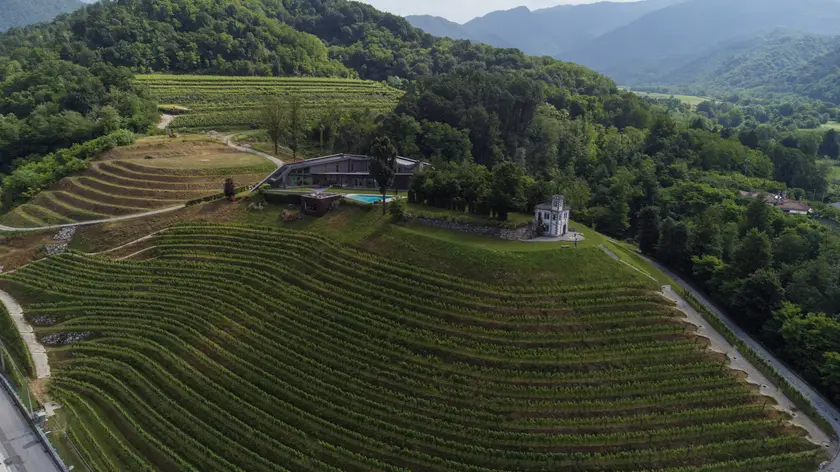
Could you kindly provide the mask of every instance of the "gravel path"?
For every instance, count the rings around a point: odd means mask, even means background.
[[[615,260],[626,265],[632,269],[640,273],[650,279],[656,281],[656,280],[653,276],[633,265],[621,259],[613,252],[604,245],[598,246],[610,257]]]
[[[0,290],[0,302],[5,306],[28,349],[36,369],[36,377],[39,379],[46,379],[51,377],[51,373],[46,352],[46,348],[39,342],[35,335],[34,330],[25,320],[22,307],[11,295],[4,291]]]
[[[127,215],[105,219],[72,223],[66,224],[24,228],[19,228],[0,225],[0,232],[21,232],[38,231],[50,229],[57,229],[70,227],[94,225],[104,223],[134,219],[161,214],[178,210],[185,208],[185,204],[175,206],[166,208],[137,214]]]
[[[795,404],[763,374],[741,355],[737,348],[731,344],[719,333],[705,321],[701,315],[669,286],[665,286],[662,293],[666,298],[677,303],[678,309],[685,315],[684,320],[697,327],[696,334],[710,340],[709,350],[725,354],[729,359],[731,368],[747,374],[747,382],[758,386],[762,394],[773,398],[778,402],[777,408],[788,413],[793,417],[791,422],[807,431],[811,441],[826,448],[830,447],[832,439],[815,424],[811,419],[797,411]]]
[[[220,137],[227,146],[242,152],[245,152],[261,156],[269,160],[277,166],[277,169],[286,163],[278,158],[267,153],[236,144],[232,141],[233,135],[228,135]]]
[[[819,471],[828,472],[840,472],[840,458],[837,440],[840,436],[840,411],[835,406],[795,373],[784,363],[777,358],[737,325],[731,318],[692,286],[671,271],[643,255],[639,255],[669,276],[684,289],[688,291],[727,326],[737,336],[757,354],[766,361],[806,398],[810,401],[814,407],[831,425],[835,432],[835,437],[831,439],[831,452],[832,460],[822,466]],[[803,416],[799,412],[797,416]]]

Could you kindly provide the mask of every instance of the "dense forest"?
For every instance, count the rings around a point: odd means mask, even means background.
[[[177,1],[127,0],[95,4],[46,25],[11,30],[0,38],[0,171],[12,174],[2,181],[7,202],[31,193],[65,171],[61,149],[123,129],[144,132],[156,119],[155,105],[132,79],[132,73],[154,71],[252,75],[327,75],[386,80],[407,90],[394,113],[379,115],[358,110],[346,115],[328,113],[307,124],[313,143],[350,152],[368,152],[376,136],[388,136],[402,155],[433,160],[435,169],[417,179],[412,198],[434,205],[505,218],[510,211],[527,211],[556,192],[565,193],[574,207],[573,218],[611,236],[638,240],[643,250],[704,286],[723,306],[840,401],[840,338],[825,332],[840,332],[840,322],[834,316],[840,309],[840,236],[803,216],[787,216],[760,200],[741,197],[739,191],[787,191],[791,196],[825,195],[828,185],[825,169],[817,165],[816,156],[832,155],[838,144],[835,132],[808,141],[783,125],[788,110],[738,102],[728,106],[710,103],[695,112],[621,92],[610,79],[577,65],[462,41],[434,38],[412,27],[405,20],[362,4],[336,0],[234,1],[181,0]],[[817,108],[818,121],[837,112]]]
[[[569,93],[602,94],[618,92],[613,81],[582,67],[548,59],[529,58],[517,50],[504,50],[466,42],[434,38],[410,26],[404,19],[378,11],[367,5],[343,1],[306,1],[288,0],[284,2],[183,0],[177,1],[128,0],[96,3],[47,24],[14,29],[0,36],[0,162],[0,172],[34,168],[22,164],[39,160],[48,153],[102,136],[119,127],[142,133],[156,120],[155,106],[145,91],[132,80],[132,73],[153,71],[253,75],[362,77],[399,83],[422,76],[444,73],[457,69],[520,71],[541,81],[559,84]],[[16,182],[30,182],[26,194],[54,181],[61,170],[45,175],[50,170],[41,166],[42,174],[17,175]],[[9,195],[5,185],[3,201],[15,201],[18,195]]]

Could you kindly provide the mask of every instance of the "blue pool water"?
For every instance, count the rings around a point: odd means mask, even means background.
[[[373,195],[346,195],[346,198],[354,200],[365,203],[370,204],[381,202],[382,198],[381,196]],[[386,203],[391,201],[394,198],[390,197],[386,197]]]

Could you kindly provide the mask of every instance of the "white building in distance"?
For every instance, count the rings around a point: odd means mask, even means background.
[[[571,209],[565,206],[565,197],[561,195],[556,195],[552,197],[552,201],[540,204],[535,207],[535,218],[534,222],[537,227],[542,224],[546,230],[542,235],[553,237],[561,237],[567,233]]]

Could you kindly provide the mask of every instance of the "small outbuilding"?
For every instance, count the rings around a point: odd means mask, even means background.
[[[342,195],[322,193],[316,193],[312,194],[301,196],[301,209],[304,214],[312,216],[321,217],[325,215],[333,208],[338,205],[338,203],[343,197]]]
[[[535,216],[534,223],[537,228],[541,228],[545,231],[538,236],[560,237],[563,236],[568,232],[568,228],[571,208],[565,206],[565,197],[562,195],[556,195],[552,197],[552,201],[540,204],[535,207]]]

